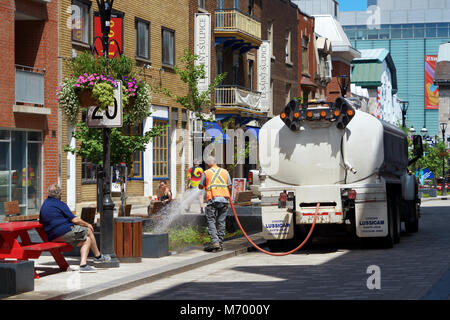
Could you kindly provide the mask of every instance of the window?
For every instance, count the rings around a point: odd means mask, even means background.
[[[285,46],[286,58],[286,63],[292,63],[291,58],[291,30],[287,31],[285,40],[286,42]]]
[[[238,51],[233,51],[233,84],[238,85],[239,83],[239,72],[240,56]]]
[[[273,56],[273,22],[269,22],[267,30],[267,38],[270,42],[270,55]]]
[[[224,65],[223,52],[223,48],[221,47],[216,47],[217,72],[217,74],[221,74],[224,73]]]
[[[153,137],[153,174],[154,178],[168,178],[169,174],[168,167],[169,169],[168,140],[168,120],[158,120],[154,119],[153,124],[155,126],[167,126],[163,133],[159,136]]]
[[[198,0],[198,7],[204,9],[205,9],[205,0]]]
[[[248,0],[248,13],[249,15],[253,15],[254,1],[255,0]]]
[[[22,215],[38,214],[40,209],[42,192],[42,164],[41,160],[42,156],[42,132],[13,131],[5,130],[0,130],[0,215],[4,213],[4,207],[3,203],[18,200]]]
[[[174,66],[175,62],[175,49],[174,32],[175,31],[171,30],[163,28],[162,31],[162,64],[165,65],[170,66]]]
[[[225,0],[217,0],[216,3],[216,8],[219,9],[223,9],[224,6],[223,1]]]
[[[239,10],[240,10],[240,0],[234,0],[233,3],[233,8]]]
[[[98,165],[95,164],[85,159],[82,159],[82,184],[92,184],[97,182],[97,171]]]
[[[253,77],[254,65],[254,61],[249,59],[248,62],[248,87],[250,91],[253,91]]]
[[[146,21],[136,18],[135,22],[136,42],[136,56],[143,59],[150,60],[150,23]]]
[[[138,178],[143,178],[142,169],[142,157],[143,155],[141,151],[138,151],[134,153],[132,157],[133,157],[132,162],[133,162],[132,167],[129,173],[129,177],[131,178],[140,179]],[[128,125],[123,127],[123,134],[129,136],[141,136],[142,134],[142,126],[130,126]]]
[[[83,43],[88,44],[90,43],[90,6],[89,2],[80,1],[74,0],[72,3],[72,40]]]
[[[302,73],[305,74],[309,75],[309,64],[308,45],[309,41],[308,38],[304,37],[302,39]]]

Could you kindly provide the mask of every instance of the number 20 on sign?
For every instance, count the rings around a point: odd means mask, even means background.
[[[122,111],[122,82],[117,80],[117,86],[114,90],[114,105],[109,107],[105,110],[100,110],[98,106],[92,106],[88,108],[87,112],[86,123],[89,128],[107,128],[122,127],[122,120],[123,116]]]

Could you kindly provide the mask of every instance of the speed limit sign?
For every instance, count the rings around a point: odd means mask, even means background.
[[[122,127],[123,110],[122,109],[122,82],[116,80],[117,86],[114,90],[114,106],[109,106],[106,110],[102,110],[97,106],[92,106],[88,108],[87,112],[86,123],[89,128],[107,128]]]

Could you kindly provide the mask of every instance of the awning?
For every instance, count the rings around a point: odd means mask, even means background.
[[[382,64],[377,62],[372,63],[360,63],[352,65],[351,79],[351,83],[352,83],[358,86],[365,87],[377,87],[381,85],[381,80]]]
[[[211,138],[211,141],[215,141],[217,139],[221,139],[222,137],[222,141],[218,141],[218,143],[224,143],[231,141],[229,137],[224,132],[217,123],[213,122],[203,122],[203,127],[208,136]]]

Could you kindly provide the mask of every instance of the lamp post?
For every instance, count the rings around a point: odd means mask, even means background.
[[[400,101],[401,105],[402,105],[401,109],[402,113],[402,125],[403,129],[405,127],[406,115],[409,105],[409,102],[407,101]]]
[[[100,238],[101,252],[111,256],[111,260],[108,262],[99,264],[99,267],[112,268],[119,267],[120,263],[116,256],[114,249],[114,234],[113,230],[114,224],[114,207],[115,205],[111,197],[111,182],[110,149],[110,128],[102,128],[103,148],[103,171],[100,178],[103,179],[102,206],[102,212],[100,220]],[[97,0],[101,21],[103,57],[109,58],[109,35],[110,31],[112,7],[114,0]]]
[[[442,162],[442,174],[443,178],[442,185],[442,194],[443,196],[446,195],[446,183],[445,164],[445,157],[443,157]],[[447,123],[445,122],[441,123],[440,124],[440,125],[442,133],[442,137],[445,147],[446,145],[445,136],[445,132],[447,127]]]

